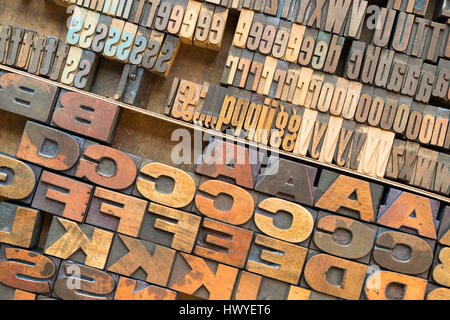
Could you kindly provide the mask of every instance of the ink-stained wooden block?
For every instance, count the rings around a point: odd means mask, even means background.
[[[254,11],[245,9],[241,10],[239,19],[235,32],[232,44],[233,47],[241,48],[245,48],[246,46],[249,34],[252,24],[254,17]]]
[[[373,225],[344,217],[331,214],[321,211],[318,216],[313,238],[310,248],[316,250],[320,250],[326,253],[347,259],[355,260],[365,264],[369,263],[378,228]]]
[[[261,54],[265,55],[269,55],[271,54],[274,43],[280,20],[279,18],[271,17],[267,17],[267,19],[265,23],[264,29],[261,36],[261,40],[260,40],[258,49]]]
[[[270,157],[265,172],[259,175],[256,182],[255,190],[264,193],[280,197],[284,199],[311,206],[313,206],[316,189],[314,182],[316,178],[317,168],[274,157]]]
[[[450,287],[450,251],[449,247],[445,247],[440,245],[438,245],[434,258],[430,280],[442,286]]]
[[[104,269],[113,239],[113,233],[85,224],[80,224],[55,216],[53,218],[45,245],[44,254],[64,259],[70,259],[98,269]]]
[[[121,40],[121,36],[125,26],[125,21],[115,18],[113,18],[111,23],[109,27],[109,31],[104,45],[103,54],[106,58],[115,60],[118,49],[119,44]]]
[[[196,83],[184,80],[181,80],[178,87],[172,106],[170,115],[174,118],[179,119],[183,119],[184,121],[191,122],[193,118],[195,109],[198,102],[200,98],[201,89],[201,85]]]
[[[29,205],[35,190],[36,184],[40,174],[40,169],[37,167],[18,160],[8,155],[0,153],[0,197],[15,200],[20,200]]]
[[[439,23],[431,20],[430,25],[430,29],[427,34],[424,45],[424,51],[422,57],[422,59],[436,63],[439,57],[443,56],[446,49],[446,44],[448,37],[448,25]]]
[[[228,142],[217,139],[210,142],[210,143],[204,151],[201,162],[197,167],[195,173],[214,178],[221,177],[225,177],[233,179],[235,184],[249,189],[253,189],[261,166],[260,153],[251,152],[248,148]]]
[[[359,165],[360,161],[360,156],[363,147],[367,139],[368,126],[362,125],[358,125],[358,123],[355,127],[354,134],[349,153],[349,160],[346,166],[354,170],[358,170]]]
[[[361,37],[361,34],[365,20],[367,10],[368,6],[368,1],[352,1],[350,10],[345,27],[344,33],[345,37],[349,38],[353,38],[357,40]]]
[[[120,276],[117,283],[117,287],[114,294],[114,300],[128,300],[126,301],[135,300],[176,300],[177,296],[177,292],[164,288],[149,284],[143,281],[136,280],[126,277]]]
[[[306,281],[307,285],[316,291],[347,300],[358,300],[360,296],[364,283],[364,278],[367,270],[367,266],[363,264],[325,254],[310,249],[305,265],[302,280]]]
[[[375,245],[373,253],[373,261],[382,268],[392,271],[424,278],[428,278],[428,273],[433,261],[433,254],[435,245],[435,241],[424,239],[408,234],[389,230],[389,229],[380,228]]]
[[[425,104],[417,102],[414,101],[411,105],[411,108],[409,117],[406,129],[405,134],[406,139],[414,141],[418,141],[418,139],[420,131],[423,118],[423,113],[426,106]]]
[[[364,42],[353,40],[348,57],[346,61],[345,70],[345,74],[346,78],[353,80],[358,80],[361,72],[365,55],[366,43]]]
[[[235,282],[238,274],[238,269],[221,264],[216,262],[180,252],[176,254],[176,257],[167,287],[173,290],[194,296],[199,298],[213,300],[227,300],[231,299]]]
[[[248,190],[242,188],[233,184],[225,182],[221,179],[216,180],[203,177],[200,181],[195,200],[195,206],[192,211],[201,215],[233,225],[245,227],[247,226],[253,214],[258,197],[258,193]]]
[[[410,40],[406,52],[409,55],[416,57],[422,57],[425,46],[425,42],[427,38],[427,35],[430,30],[429,26],[430,24],[430,20],[421,18],[419,17],[415,17],[411,32]]]
[[[327,56],[324,64],[323,71],[329,73],[335,73],[338,67],[339,62],[341,59],[341,55],[344,45],[345,39],[344,37],[340,37],[334,34],[331,38],[330,44],[329,44]]]
[[[389,0],[387,4],[387,8],[392,8],[399,11],[404,12],[413,13],[420,16],[424,16],[426,14],[429,3],[429,1],[428,0],[417,2],[418,1],[408,0]]]
[[[324,30],[327,17],[328,6],[329,2],[322,0],[314,0],[306,3],[307,9],[304,18],[303,22],[306,26],[314,28]],[[299,12],[300,14],[300,9]]]
[[[239,268],[243,268],[245,264],[248,252],[250,248],[253,237],[253,232],[210,219],[205,218],[200,226],[198,239],[193,252],[195,255]]]
[[[160,163],[144,159],[140,167],[139,176],[132,194],[148,199],[149,201],[159,203],[163,205],[188,211],[194,197],[199,179],[194,175],[173,167]]]
[[[206,48],[209,34],[211,27],[215,6],[209,3],[203,3],[200,10],[194,34],[193,40],[193,44],[196,46]]]
[[[287,46],[286,51],[284,58],[285,61],[292,63],[297,63],[298,59],[299,52],[303,42],[304,36],[306,29],[306,27],[298,24],[293,23],[291,27],[289,39]]]
[[[250,71],[245,89],[248,90],[255,92],[258,90],[259,83],[262,75],[262,73],[266,59],[266,57],[258,53],[255,53],[251,66]]]
[[[49,75],[50,80],[59,81],[63,70],[65,65],[66,59],[69,52],[69,47],[71,47],[66,44],[67,43],[59,42],[58,46],[51,70],[51,71]]]
[[[367,84],[371,85],[373,82],[378,64],[378,62],[381,52],[381,48],[377,46],[371,45],[369,44],[366,49],[363,65],[360,76],[360,79],[363,84]]]
[[[0,63],[4,63],[6,58],[7,58],[9,46],[11,38],[11,34],[12,30],[11,26],[2,25],[1,27],[0,25]]]
[[[404,12],[399,12],[396,20],[395,27],[392,29],[393,33],[393,38],[391,42],[391,46],[395,51],[405,53],[408,47],[414,23],[415,17],[413,14],[408,14]]]
[[[146,241],[137,239],[122,235],[117,234],[114,239],[109,256],[106,267],[108,271],[120,274],[126,276],[130,276],[136,279],[143,280],[150,283],[162,286],[166,286],[169,278],[176,252],[174,250]]]
[[[370,222],[374,222],[377,214],[383,191],[383,187],[377,184],[353,178],[326,170],[321,172],[318,188],[316,194],[315,206],[328,211],[337,213],[354,218],[358,218],[364,221]]]
[[[439,223],[437,220],[437,214],[440,202],[436,200],[416,195],[391,188],[384,204],[380,206],[378,214],[377,224],[400,230],[408,233],[415,234],[435,240]],[[416,217],[411,217],[413,213]]]
[[[166,1],[159,2],[159,6],[153,5],[151,10],[156,9],[155,14],[153,18],[153,28],[161,32],[167,32],[167,27],[170,17],[174,4],[174,0],[170,0]]]
[[[43,54],[41,64],[39,70],[39,75],[46,77],[50,77],[51,69],[54,64],[57,53],[57,51],[59,43],[59,39],[54,37],[47,37],[46,44]]]
[[[133,184],[137,176],[137,169],[140,165],[142,158],[123,152],[117,149],[112,148],[89,141],[87,141],[84,147],[83,152],[76,169],[74,176],[88,181],[103,187],[115,190],[121,190],[122,193],[131,194]]]
[[[324,113],[319,113],[316,118],[312,131],[311,142],[309,146],[307,151],[309,156],[317,161],[319,158],[323,158],[322,153],[322,149],[329,149],[327,145],[326,147],[324,143],[326,137],[330,131],[328,129],[329,122],[331,118],[328,114]],[[338,118],[342,123],[342,119]]]
[[[147,202],[143,200],[98,187],[94,191],[92,200],[90,204],[86,219],[86,223],[133,237],[137,237],[141,229],[143,218],[147,208]]]
[[[4,73],[0,75],[0,109],[30,118],[39,121],[48,122],[51,113],[55,102],[58,90],[56,86],[44,83],[21,75],[10,73]]]
[[[285,282],[293,284],[297,284],[304,264],[307,252],[307,249],[299,246],[258,234],[257,234],[250,251],[246,266],[246,270]]]
[[[434,125],[436,121],[436,114],[438,110],[436,107],[427,105],[429,106],[426,106],[421,110],[422,116],[418,138],[418,140],[421,144],[425,145],[430,144],[433,135],[434,129]]]
[[[439,230],[438,235],[438,240],[440,244],[444,245],[449,246],[450,240],[450,208],[449,206],[445,206],[442,210],[442,211]]]
[[[257,207],[250,228],[256,232],[263,233],[273,238],[307,247],[309,244],[317,214],[317,211],[285,200],[264,195],[260,195]]]
[[[128,64],[124,66],[124,67],[119,85],[118,92],[120,92],[120,96],[123,102],[127,104],[134,105],[135,103],[136,97],[140,89],[142,80],[144,73],[144,69],[133,65]],[[117,91],[114,97],[117,98]]]
[[[232,300],[286,300],[289,291],[290,285],[284,282],[245,271],[240,271],[233,294]]]
[[[139,26],[136,35],[130,54],[129,61],[129,63],[133,65],[142,66],[143,56],[144,58],[144,52],[148,51],[148,45],[150,40],[151,30],[148,29],[144,27]],[[158,48],[158,52],[159,54],[159,50]]]
[[[155,25],[156,15],[159,8],[163,7],[161,1],[159,0],[153,0],[149,1],[145,1],[145,4],[143,5],[141,19],[140,25],[145,26],[150,29],[154,29]],[[174,2],[172,1],[167,2],[171,4]],[[164,6],[167,11],[168,7]],[[135,24],[139,23],[135,21],[134,24]],[[167,20],[168,22],[168,16],[167,18],[166,22]],[[138,5],[141,6],[141,4]]]
[[[410,114],[410,110],[413,102],[412,103],[412,98],[405,96],[401,95],[398,100],[398,106],[393,125],[393,131],[401,135],[404,135],[406,129],[408,124]]]
[[[20,47],[17,59],[16,65],[14,65],[18,68],[27,70],[29,65],[32,49],[32,47],[34,43],[34,38],[36,37],[37,33],[34,31],[30,30],[26,30],[24,36],[22,43]],[[3,59],[0,59],[1,63]]]
[[[438,68],[436,74],[436,78],[434,83],[433,86],[432,96],[437,98],[440,99],[445,100],[449,98],[447,96],[448,92],[450,77],[450,62],[446,59],[439,59]]]
[[[78,47],[79,46],[86,50],[90,50],[91,46],[95,31],[96,31],[98,22],[100,17],[100,13],[93,11],[89,10],[86,15],[84,22],[83,27],[79,35]]]
[[[91,43],[91,51],[95,52],[96,53],[102,53],[104,50],[106,41],[108,37],[110,26],[111,28],[113,18],[110,16],[105,15],[101,14],[98,20],[97,26]]]
[[[25,248],[33,248],[37,243],[40,232],[42,217],[41,213],[37,210],[4,202],[0,202],[0,243],[3,243]]]
[[[343,167],[349,166],[350,158],[349,160],[350,151],[355,133],[356,122],[348,120],[344,120],[340,131],[339,138],[337,145],[336,150],[334,161],[338,166]]]
[[[234,46],[230,48],[221,79],[221,84],[227,85],[232,85],[235,80],[235,76],[238,69],[240,58],[243,51],[243,49],[238,48]],[[262,67],[261,65],[261,69],[262,71]]]
[[[70,261],[63,261],[60,268],[56,279],[52,296],[64,300],[112,300],[116,283],[117,276],[95,268]]]
[[[146,4],[147,0],[136,0],[138,1],[133,1],[128,18],[127,20],[132,23],[137,24],[143,26],[145,26],[146,21],[142,21],[142,18],[144,6]]]
[[[382,10],[378,14],[377,22],[377,26],[373,33],[372,44],[378,47],[386,48],[389,42],[397,12],[392,9],[383,8],[379,8]]]
[[[373,84],[379,87],[386,87],[390,73],[395,54],[396,53],[392,50],[386,49],[382,49],[381,52],[378,62]]]
[[[75,46],[79,44],[81,32],[84,32],[84,28],[86,17],[88,13],[87,9],[77,6],[75,6],[73,10],[73,14],[72,14],[65,42],[71,46]]]
[[[159,55],[156,61],[154,70],[152,72],[163,77],[167,77],[173,65],[173,63],[178,53],[179,49],[181,45],[180,39],[171,35],[167,35],[163,44]]]
[[[59,171],[64,171],[72,168],[77,162],[82,148],[84,144],[84,139],[69,135],[61,131],[32,122],[28,121],[25,127],[22,138],[16,156],[18,158],[44,167]]]
[[[119,109],[116,105],[83,95],[78,93],[62,90],[61,92],[52,117],[52,124],[58,128],[104,142],[110,143],[113,137],[119,113]]]
[[[66,62],[61,75],[60,82],[66,85],[73,86],[73,83],[76,75],[78,71],[79,66],[83,52],[83,49],[79,48],[80,47],[71,46],[69,50],[69,52],[66,59]]]
[[[195,31],[202,3],[198,1],[193,0],[189,0],[185,13],[179,35],[180,42],[187,44],[192,45]]]
[[[21,43],[22,43],[24,35],[24,29],[17,27],[13,27],[11,33],[6,56],[4,63],[5,64],[9,66],[13,66],[16,65]]]
[[[352,1],[348,0],[343,1],[331,1],[328,3],[327,12],[324,31],[333,33],[341,36],[344,34],[344,30],[346,25],[347,19]]]
[[[83,222],[87,211],[93,187],[90,185],[59,175],[44,171],[41,176],[33,201],[32,206],[37,209],[78,222]]]
[[[138,26],[134,24],[127,22],[124,26],[122,32],[121,38],[116,52],[115,59],[123,63],[128,63],[132,47],[138,30]]]
[[[52,292],[58,268],[59,268],[60,260],[56,258],[44,256],[41,251],[20,249],[16,247],[5,245],[0,245],[0,298],[3,300],[12,298],[11,295],[14,295],[14,291],[25,291],[46,296],[50,296]],[[25,298],[23,295],[20,300]]]
[[[319,31],[316,39],[316,43],[315,46],[311,60],[311,68],[315,69],[316,70],[322,70],[324,66],[328,51],[331,39],[331,34],[321,31]]]
[[[420,278],[393,272],[379,270],[375,270],[368,272],[362,296],[363,299],[374,300],[423,300],[426,292],[427,281]]]
[[[172,248],[176,250],[191,253],[194,247],[201,221],[201,217],[193,214],[159,205],[155,203],[151,203],[148,209],[148,213],[145,214],[143,218],[141,230],[138,237],[141,239],[146,240]]]
[[[211,50],[219,51],[220,47],[221,47],[227,21],[228,17],[229,10],[218,6],[216,6],[215,9],[211,24],[211,26],[206,47]]]
[[[432,181],[437,164],[439,155],[437,151],[427,149],[420,147],[417,156],[417,160],[416,164],[411,180],[412,185],[427,189],[431,189]]]

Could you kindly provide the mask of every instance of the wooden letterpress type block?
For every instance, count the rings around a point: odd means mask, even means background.
[[[134,65],[127,64],[124,68],[121,78],[121,82],[119,84],[118,92],[121,92],[120,97],[124,103],[134,105],[136,97],[139,91],[144,73],[144,69],[138,67]],[[114,97],[117,98],[117,92]]]
[[[131,7],[129,15],[127,20],[132,23],[137,24],[141,26],[145,26],[146,21],[142,21],[143,12],[144,6],[147,2],[147,0],[134,0]]]
[[[54,60],[53,64],[51,68],[51,72],[49,75],[50,80],[59,81],[63,70],[65,65],[66,59],[69,52],[69,46],[63,42],[59,42],[57,51]]]
[[[413,106],[413,103],[412,98],[406,96],[400,95],[400,97],[398,100],[398,107],[394,121],[393,126],[393,131],[396,133],[401,134],[399,135],[404,136],[409,120],[410,113],[411,109],[411,106]]]
[[[73,83],[76,75],[78,71],[79,66],[83,52],[83,49],[79,48],[80,47],[71,46],[68,54],[66,60],[66,62],[61,75],[60,82],[66,85],[73,86]]]
[[[20,50],[18,54],[17,61],[15,66],[18,68],[23,69],[28,69],[29,64],[32,50],[32,47],[34,43],[34,39],[37,35],[35,31],[27,30],[26,29],[24,36],[23,41],[21,45]],[[2,59],[0,59],[0,62],[2,62]]]
[[[0,109],[27,117],[39,121],[48,122],[52,110],[55,102],[58,90],[56,86],[44,83],[21,75],[10,73],[4,73],[0,75]]]
[[[23,40],[24,34],[24,29],[16,27],[13,27],[12,30],[9,42],[5,60],[4,63],[9,66],[13,66],[16,65],[18,56],[19,54],[20,47]]]
[[[91,44],[91,51],[95,52],[96,53],[102,53],[104,50],[106,41],[108,37],[110,27],[111,27],[113,19],[111,16],[109,16],[101,14],[98,20],[97,26],[95,30],[93,38]]]
[[[373,33],[372,44],[378,47],[386,48],[389,42],[397,12],[392,9],[382,8],[378,15],[377,20],[377,26]]]
[[[434,83],[436,79],[435,79],[437,68],[436,66],[424,63],[422,69],[417,92],[415,96],[415,100],[424,103],[428,103],[431,97]]]
[[[313,205],[315,194],[317,188],[314,185],[317,173],[317,168],[282,159],[271,157],[269,160],[264,172],[259,175],[256,182],[255,190],[264,193],[280,197],[287,200],[310,206]]]
[[[316,291],[347,300],[358,300],[360,296],[364,283],[364,278],[367,270],[367,266],[363,264],[325,254],[313,250],[309,250],[303,274],[302,281],[306,281],[307,285]]]
[[[297,63],[299,54],[303,42],[305,31],[306,33],[306,28],[305,26],[293,23],[291,26],[289,40],[287,46],[286,52],[284,58],[285,61],[292,63]]]
[[[150,29],[154,29],[155,25],[156,15],[158,10],[162,5],[162,3],[166,1],[154,0],[148,0],[150,1],[145,1],[145,4],[143,5],[141,17],[141,22],[134,22],[134,24],[139,24],[146,27]],[[172,2],[174,1],[168,1],[170,2],[168,3]]]
[[[42,59],[41,65],[39,71],[39,75],[47,77],[51,76],[50,75],[51,69],[54,64],[57,52],[59,42],[58,38],[52,37],[47,37],[47,39],[45,49],[43,54]]]
[[[167,26],[167,32],[171,34],[176,36],[179,35],[179,34],[182,24],[188,3],[188,0],[176,0],[174,3],[173,8],[170,14],[169,20]]]
[[[345,37],[352,38],[356,39],[356,40],[360,38],[364,23],[368,5],[368,1],[352,1],[351,9],[350,10],[346,24],[344,33]]]
[[[94,79],[99,60],[99,56],[95,53],[91,51],[84,50],[80,60],[79,66],[76,74],[74,79],[73,86],[79,89],[83,89],[84,90],[89,91]]]
[[[325,113],[329,113],[329,111],[332,101],[337,82],[340,78],[334,75],[332,75],[326,74],[324,78],[322,86],[317,105],[317,110],[318,110]]]
[[[278,60],[272,57],[268,56],[265,61],[263,69],[261,74],[261,78],[259,82],[259,85],[257,89],[257,93],[262,95],[267,96],[270,94],[270,90],[275,72],[277,65]]]
[[[167,35],[163,44],[159,55],[156,61],[154,70],[151,71],[165,78],[169,74],[172,67],[174,61],[178,53],[179,49],[181,45],[180,39],[171,35]]]
[[[290,285],[284,282],[245,271],[240,271],[233,294],[233,300],[286,300],[290,286]]]
[[[418,137],[418,141],[423,145],[430,144],[433,134],[434,129],[434,125],[436,121],[436,118],[437,108],[433,106],[425,106],[422,110],[422,120],[420,125],[420,129]]]
[[[64,171],[72,168],[77,162],[79,158],[81,150],[84,144],[84,139],[69,135],[61,131],[32,122],[27,122],[23,134],[16,156],[20,159],[48,168],[59,171]]]
[[[204,218],[199,230],[199,236],[193,252],[198,256],[216,261],[240,268],[244,267],[253,236],[253,232],[213,220],[206,218]]]
[[[272,51],[272,48],[274,44],[275,38],[280,20],[279,18],[269,17],[268,17],[266,21],[263,33],[262,32],[261,40],[259,44],[259,52],[264,55],[270,55]]]
[[[318,36],[318,30],[309,28],[305,30],[302,43],[298,57],[298,63],[303,66],[308,67],[311,65],[312,59],[316,46],[316,40]]]
[[[106,270],[126,276],[130,276],[136,279],[143,280],[150,283],[162,286],[167,286],[168,281],[176,253],[174,250],[146,241],[141,240],[122,235],[116,234],[111,249],[106,267]]]
[[[411,276],[388,271],[374,270],[375,271],[368,272],[362,296],[363,299],[374,300],[423,300],[426,292],[427,281],[423,279]]]
[[[4,245],[0,245],[0,297],[2,300],[14,298],[14,300],[23,300],[28,299],[23,295],[18,295],[18,291],[38,294],[46,296],[50,296],[52,292],[60,260],[56,258],[44,256],[41,251],[35,251],[25,250],[10,246]]]
[[[0,25],[0,63],[2,63],[3,64],[8,54],[8,50],[11,37],[11,32],[12,28],[10,26],[6,26],[2,25],[1,27]]]
[[[340,37],[336,35],[333,35],[328,49],[327,58],[326,58],[324,66],[323,71],[329,73],[335,73],[338,67],[339,62],[341,59],[341,55],[344,45],[345,39],[344,37]]]
[[[95,31],[96,31],[100,16],[100,13],[93,11],[89,10],[87,13],[86,18],[85,17],[83,28],[79,36],[78,46],[86,50],[90,50]]]
[[[75,6],[71,17],[71,21],[69,26],[67,35],[65,41],[68,44],[72,46],[76,46],[79,44],[81,32],[83,31],[84,33],[84,22],[85,22],[88,11],[87,9],[77,6]]]
[[[189,0],[185,13],[184,17],[180,31],[179,36],[181,42],[192,45],[196,26],[202,4],[200,1]]]
[[[450,298],[450,289],[446,288],[439,287],[433,284],[429,283],[428,284],[427,288],[428,290],[426,300],[449,300]]]
[[[177,296],[176,292],[166,288],[160,287],[146,283],[146,282],[120,276],[118,280],[117,286],[116,290],[114,294],[114,300],[125,300],[129,301],[132,300],[176,300]]]
[[[369,263],[378,228],[378,227],[355,220],[340,216],[334,215],[324,212],[319,212],[313,238],[310,248],[315,249],[317,248],[326,253],[347,259],[355,260],[362,263]]]
[[[439,23],[431,20],[430,25],[430,29],[427,33],[424,45],[424,49],[422,59],[436,63],[439,57],[443,56],[446,50],[446,44],[448,37],[448,25]]]
[[[167,32],[167,27],[174,4],[174,0],[170,0],[166,1],[161,1],[155,12],[153,27],[155,29],[158,31],[163,32]],[[156,8],[156,6],[151,6],[154,7]]]
[[[120,0],[119,6],[118,6],[117,10],[116,15],[125,20],[126,20],[129,18],[134,0]],[[92,2],[91,0],[91,9],[92,7]]]
[[[150,38],[151,32],[152,31],[148,29],[140,26],[137,31],[134,43],[131,52],[130,51],[129,63],[133,65],[142,66],[143,56],[144,58],[144,52],[148,51],[148,46]],[[158,52],[159,54],[159,50],[158,48]]]
[[[149,212],[144,215],[141,230],[138,237],[144,240],[146,240],[172,248],[176,250],[191,253],[194,247],[197,236],[198,230],[200,226],[201,218],[197,215],[177,210],[153,203],[151,203],[148,210]]]
[[[437,220],[437,213],[440,202],[436,200],[423,197],[391,188],[384,204],[380,206],[378,214],[377,224],[400,230],[408,233],[415,234],[432,239],[436,239],[437,230],[439,222]],[[416,218],[410,216],[414,213]]]
[[[193,118],[195,109],[199,99],[200,99],[201,87],[199,84],[185,80],[181,80],[174,99],[173,104],[170,115],[174,118],[179,119],[183,119],[184,121],[191,122]]]
[[[338,174],[327,170],[323,170],[320,177],[318,188],[316,194],[315,207],[345,215],[351,217],[355,217],[368,222],[374,222],[383,191],[383,187],[380,185]],[[356,195],[356,200],[353,196]]]
[[[146,201],[98,187],[95,190],[87,215],[86,223],[133,237],[137,237],[141,229],[143,218],[147,208],[148,203]]]
[[[391,42],[392,49],[398,52],[405,53],[408,47],[415,19],[415,16],[412,14],[408,14],[403,12],[399,12],[396,21],[395,28],[393,32],[393,38]]]
[[[361,72],[360,79],[362,83],[367,84],[372,84],[374,79],[381,51],[381,48],[376,46],[370,45],[368,45],[366,51],[363,66]]]
[[[431,189],[435,192],[448,196],[450,192],[450,180],[449,182],[450,172],[449,168],[450,166],[450,155],[443,153],[439,153],[436,166],[436,171],[435,176],[432,182]]]
[[[438,245],[433,263],[431,275],[430,280],[442,286],[450,287],[450,251],[449,247],[445,247],[440,245]]]
[[[430,27],[429,29],[430,21],[419,17],[415,17],[414,23],[412,27],[410,39],[407,50],[406,49],[406,54],[416,57],[422,57],[425,46],[425,40],[426,42],[428,32],[430,32]]]
[[[128,63],[132,47],[133,46],[138,29],[137,25],[127,22],[124,26],[122,32],[121,38],[116,52],[115,59],[123,63]]]
[[[437,151],[426,149],[421,147],[418,152],[416,165],[411,180],[410,184],[429,190],[431,189],[432,181],[437,164],[439,154]]]
[[[363,60],[365,55],[366,43],[354,40],[351,47],[345,67],[345,77],[352,80],[358,80],[359,78],[360,72],[363,65]]]
[[[168,286],[170,289],[204,299],[217,300],[227,300],[231,299],[235,282],[238,274],[238,269],[205,259],[184,253],[177,253],[169,281]]]
[[[418,157],[418,153],[420,146],[418,143],[410,142],[412,141],[407,141],[405,146],[404,153],[404,159],[399,158],[398,172],[399,172],[398,176],[398,180],[403,181],[409,183],[414,175],[416,164]]]
[[[98,269],[104,269],[113,238],[113,233],[84,224],[80,224],[55,216],[52,221],[51,225],[45,245],[44,254],[64,259],[70,259]]]
[[[388,229],[380,228],[375,245],[373,253],[373,261],[382,268],[392,271],[421,277],[427,279],[429,270],[433,261],[433,254],[435,245],[435,241],[425,239],[401,232],[391,231]]]
[[[303,22],[306,26],[314,28],[323,30],[325,27],[327,16],[328,7],[329,3],[325,0],[314,0],[309,2],[305,4],[308,6],[306,12],[305,17]]]
[[[15,200],[19,200],[24,203],[30,204],[36,185],[36,183],[41,171],[38,167],[25,163],[5,154],[0,153],[0,197]]]
[[[246,270],[285,282],[293,284],[297,284],[304,264],[307,252],[305,248],[258,234],[255,239],[250,251],[246,266]]]
[[[156,30],[152,30],[148,41],[148,45],[144,52],[142,63],[142,67],[143,67],[151,71],[155,66],[156,62],[157,59],[160,53],[162,45],[163,45],[165,37],[165,34],[157,31]]]
[[[116,276],[104,271],[70,261],[63,261],[60,268],[56,279],[52,296],[53,297],[65,300],[111,300],[114,294],[114,290],[116,285]]]
[[[260,195],[258,205],[255,211],[255,215],[250,228],[256,232],[260,232],[273,238],[307,247],[309,244],[317,214],[316,211],[285,200],[264,195]]]
[[[175,208],[180,208],[183,210],[189,210],[196,191],[196,187],[198,183],[198,179],[193,175],[176,168],[160,163],[144,159],[140,167],[139,176],[137,179],[133,194],[147,199],[151,201]]]
[[[114,134],[116,122],[118,118],[119,110],[118,106],[74,92],[70,92],[62,90],[52,117],[52,125],[65,130],[107,143],[111,142]]]
[[[199,14],[196,27],[194,34],[193,43],[195,46],[202,47],[206,48],[209,34],[210,33],[212,21],[214,13],[215,5],[207,3],[203,3],[201,8]]]
[[[397,112],[399,98],[399,94],[394,93],[386,92],[385,100],[385,104],[383,110],[382,116],[379,124],[381,128],[381,129],[389,131],[391,131],[394,123]]]
[[[82,178],[100,186],[115,190],[121,190],[122,193],[130,194],[137,175],[137,169],[140,165],[142,158],[120,151],[116,149],[101,145],[88,141],[85,145],[82,156],[75,171],[75,177]]]
[[[395,54],[393,50],[386,49],[382,49],[378,63],[376,73],[375,72],[374,84],[379,87],[386,87],[391,70],[391,69]]]
[[[253,18],[253,19],[248,35],[248,37],[245,48],[248,50],[252,51],[256,51],[259,47],[259,46],[264,29],[266,21],[267,21],[267,16],[261,13],[256,13]]]
[[[328,33],[321,31],[319,31],[317,36],[316,43],[311,61],[311,67],[316,70],[322,70],[325,63],[332,35]]]
[[[334,161],[338,166],[343,167],[348,166],[349,160],[350,151],[352,144],[353,139],[355,135],[355,131],[356,123],[353,121],[348,120],[344,120],[340,131],[339,138],[337,145],[336,150]]]
[[[440,221],[440,225],[438,235],[438,240],[440,244],[447,246],[449,246],[450,242],[450,206],[445,206],[442,210],[441,218]]]
[[[212,50],[219,51],[222,43],[223,36],[225,32],[225,29],[228,16],[228,9],[216,6],[213,18],[212,19],[210,31],[208,37],[207,48]]]
[[[286,52],[290,36],[290,32],[292,24],[288,21],[280,20],[274,41],[272,50],[271,55],[275,58],[280,59],[284,59]]]
[[[47,171],[44,171],[41,176],[33,201],[32,206],[37,209],[79,222],[83,222],[87,211],[93,187],[87,184],[79,182],[75,180],[51,173]]]
[[[125,25],[125,21],[115,18],[113,18],[111,23],[109,29],[108,35],[104,44],[103,54],[106,58],[111,59],[115,59],[118,50],[118,46],[120,42],[122,33],[124,29]]]
[[[432,96],[444,100],[448,100],[447,95],[449,90],[450,72],[450,62],[446,59],[439,59],[438,68],[437,67],[436,77],[433,86]]]
[[[344,30],[352,1],[349,0],[339,1],[334,0],[329,2],[327,10],[327,13],[324,30],[327,32],[330,32],[343,36]]]
[[[0,233],[0,243],[8,244],[25,248],[33,248],[37,243],[40,231],[42,218],[41,213],[37,210],[4,202],[0,202],[0,226],[1,224]]]
[[[404,95],[415,96],[419,84],[419,80],[421,73],[423,61],[421,59],[410,57],[407,66],[407,70],[405,74],[401,92]]]

